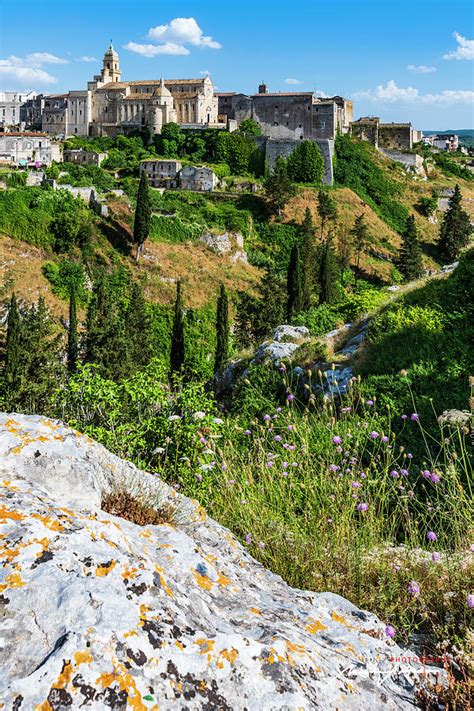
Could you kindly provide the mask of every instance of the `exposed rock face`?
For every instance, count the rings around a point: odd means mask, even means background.
[[[277,709],[407,709],[413,707],[413,680],[419,677],[420,667],[392,660],[404,653],[384,635],[383,624],[335,594],[316,594],[293,589],[253,560],[231,533],[207,517],[200,505],[175,493],[154,476],[137,470],[88,438],[59,424],[36,416],[0,415],[0,478],[2,493],[0,508],[0,556],[3,566],[0,577],[1,629],[0,708],[11,710],[86,708],[97,709],[209,709],[262,711]],[[174,524],[141,527],[100,510],[101,496],[117,484],[146,492],[149,504],[159,506],[166,498],[176,509]]]
[[[254,362],[260,362],[265,360],[269,360],[277,364],[284,359],[290,359],[299,348],[303,342],[309,340],[310,336],[309,330],[303,326],[299,326],[281,325],[276,328],[273,336],[273,340],[266,341],[259,346],[254,358]]]
[[[240,233],[234,232],[226,232],[222,234],[214,234],[207,232],[202,235],[200,239],[206,246],[219,255],[229,255],[232,261],[241,261],[246,262],[248,261],[246,252],[244,250],[244,237]]]

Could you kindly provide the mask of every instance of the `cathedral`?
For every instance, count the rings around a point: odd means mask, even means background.
[[[114,135],[131,131],[148,129],[153,133],[160,133],[163,125],[172,122],[188,126],[216,125],[218,121],[218,100],[214,92],[212,81],[207,75],[198,79],[122,81],[119,58],[118,54],[111,43],[104,56],[101,73],[88,82],[86,90],[70,91],[64,98],[63,113],[57,122],[51,114],[47,123],[43,121],[43,130],[68,135],[91,136]]]

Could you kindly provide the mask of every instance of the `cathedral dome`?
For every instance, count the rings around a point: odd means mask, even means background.
[[[172,98],[172,95],[168,88],[165,86],[164,79],[161,79],[159,85],[154,89],[153,94],[153,98],[159,98],[157,97],[168,98]]]

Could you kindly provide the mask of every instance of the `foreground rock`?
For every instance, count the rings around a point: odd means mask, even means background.
[[[338,596],[293,590],[252,558],[230,532],[207,517],[200,505],[175,493],[154,476],[135,469],[83,435],[45,418],[0,414],[0,478],[2,493],[0,508],[0,556],[3,566],[0,577],[1,623],[0,708],[14,710],[83,708],[102,709],[210,709],[262,711],[268,709],[404,709],[413,707],[413,681],[420,678],[420,667],[395,660],[404,653],[384,636],[384,624]],[[149,505],[174,511],[172,524],[140,526],[100,510],[102,496],[119,487],[145,496]]]

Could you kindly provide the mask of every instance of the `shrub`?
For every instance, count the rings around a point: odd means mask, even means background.
[[[295,182],[300,183],[314,183],[319,184],[321,183],[324,170],[324,162],[321,153],[317,144],[312,141],[307,140],[300,143],[287,159],[288,176]]]

